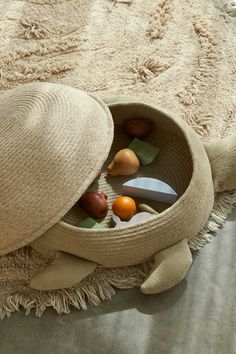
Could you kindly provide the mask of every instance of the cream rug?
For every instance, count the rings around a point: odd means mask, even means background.
[[[1,0],[0,30],[1,44],[0,88],[2,92],[15,86],[34,81],[49,81],[71,85],[103,97],[112,94],[128,94],[135,95],[150,103],[156,103],[177,113],[192,126],[204,141],[217,137],[223,137],[235,131],[236,119],[236,5],[227,0],[153,0],[11,0]],[[108,299],[115,293],[114,287],[125,288],[139,286],[150,270],[152,260],[138,267],[111,269],[98,268],[95,272],[75,287],[65,290],[50,292],[39,292],[30,290],[27,285],[28,279],[42,269],[50,259],[43,258],[29,248],[25,248],[0,258],[0,317],[10,316],[12,312],[24,308],[27,315],[34,307],[37,317],[41,315],[48,306],[52,306],[59,314],[69,312],[71,306],[81,309],[86,309],[88,304],[97,305],[103,300]],[[207,225],[189,246],[196,251],[207,243],[223,223],[236,198],[234,193],[224,193],[217,196],[214,209]]]

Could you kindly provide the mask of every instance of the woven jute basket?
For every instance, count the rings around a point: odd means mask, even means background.
[[[105,100],[112,114],[114,125],[114,138],[108,159],[104,150],[104,162],[100,176],[95,179],[89,190],[103,191],[107,194],[110,207],[110,211],[102,223],[107,228],[96,230],[78,228],[78,223],[86,215],[76,206],[69,210],[62,220],[54,225],[37,240],[37,246],[43,250],[50,246],[52,250],[61,250],[108,267],[113,267],[140,264],[157,252],[170,246],[185,238],[191,241],[201,229],[205,225],[213,207],[214,195],[210,164],[203,145],[194,131],[182,120],[177,116],[158,107],[146,104],[136,99],[122,96]],[[154,123],[154,128],[147,141],[160,148],[160,153],[153,163],[140,169],[137,176],[143,176],[157,178],[169,184],[178,193],[178,200],[170,207],[164,210],[157,216],[145,222],[122,228],[111,228],[111,204],[115,197],[122,194],[122,183],[133,177],[107,177],[106,168],[118,150],[128,146],[130,140],[124,133],[122,127],[124,120],[132,117],[141,117],[151,119]],[[99,128],[99,119],[95,124],[101,133],[100,139],[104,141],[108,138]],[[156,203],[148,203],[159,211],[161,206]],[[80,184],[83,180],[82,174],[76,183]],[[89,142],[93,146],[97,144],[95,140]]]

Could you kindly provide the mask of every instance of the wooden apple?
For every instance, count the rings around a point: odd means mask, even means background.
[[[106,216],[108,211],[109,206],[108,208],[107,196],[105,193],[101,192],[97,192],[89,191],[91,192],[86,192],[80,199],[79,203],[83,210],[90,216],[94,218],[102,218]]]
[[[127,119],[124,123],[124,130],[127,135],[133,138],[138,138],[142,139],[148,136],[151,132],[153,126],[152,122],[148,119],[140,118],[134,118],[130,119]]]

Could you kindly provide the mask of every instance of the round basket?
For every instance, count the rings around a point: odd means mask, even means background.
[[[98,263],[107,267],[113,267],[140,264],[155,253],[172,245],[185,238],[190,239],[194,237],[206,223],[213,207],[214,195],[212,178],[210,165],[202,142],[196,134],[183,120],[171,113],[154,106],[143,103],[133,99],[119,97],[109,101],[108,105],[115,123],[114,138],[109,157],[102,168],[101,174],[88,189],[102,191],[107,194],[110,205],[110,211],[102,223],[107,229],[90,229],[78,228],[78,223],[86,216],[77,206],[73,207],[62,220],[49,229],[40,239],[41,246],[50,244],[53,249],[60,250]],[[113,199],[122,194],[122,183],[134,177],[113,177],[107,176],[106,169],[118,150],[128,146],[130,140],[124,133],[122,129],[123,120],[133,117],[140,117],[152,119],[154,123],[154,129],[147,141],[160,148],[160,153],[153,163],[140,169],[136,177],[141,176],[156,178],[168,183],[178,194],[178,201],[164,211],[162,205],[146,202],[158,210],[163,212],[148,221],[131,226],[116,228],[111,228],[111,206]]]

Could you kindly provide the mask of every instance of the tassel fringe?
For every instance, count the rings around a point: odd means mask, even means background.
[[[150,13],[150,19],[149,26],[148,26],[146,34],[150,37],[151,40],[162,39],[164,36],[166,32],[169,23],[172,17],[173,11],[173,2],[170,0],[162,0]]]
[[[23,307],[26,315],[29,315],[32,309],[35,309],[35,315],[40,318],[48,306],[51,307],[59,314],[65,314],[70,312],[70,308],[72,307],[83,310],[87,310],[87,305],[94,306],[98,306],[103,301],[111,299],[111,297],[115,295],[115,291],[114,287],[121,289],[126,289],[140,286],[151,270],[153,262],[154,261],[150,260],[145,263],[136,267],[127,267],[106,269],[102,267],[97,268],[93,274],[82,281],[72,288],[48,292],[42,292],[35,291],[34,295],[24,294],[17,294],[6,296],[1,298],[0,307],[0,319],[8,318],[16,311],[20,311]]]
[[[236,192],[229,193],[228,191],[223,193],[219,193],[216,198],[213,209],[208,221],[207,225],[201,230],[199,234],[189,241],[189,247],[194,251],[200,250],[202,248],[208,243],[209,243],[216,234],[219,228],[221,228],[230,212],[232,211],[233,205],[236,201]]]
[[[70,312],[71,307],[81,310],[87,310],[88,306],[96,306],[100,305],[102,301],[108,300],[115,295],[115,288],[122,289],[126,289],[140,286],[151,271],[153,263],[153,259],[147,260],[147,262],[135,267],[107,268],[99,267],[89,276],[72,288],[46,292],[33,291],[32,289],[28,289],[24,292],[1,297],[0,306],[0,319],[9,318],[14,311],[19,311],[24,308],[26,316],[30,314],[32,309],[35,309],[35,315],[40,318],[48,306],[51,307],[59,314],[65,314]],[[231,193],[228,192],[220,193],[216,196],[214,207],[207,224],[196,237],[189,241],[189,246],[191,250],[195,251],[199,250],[212,240],[218,230],[224,223],[228,215],[231,211],[236,200],[236,191]],[[20,258],[29,259],[32,255],[33,249],[26,247],[17,251]],[[7,262],[11,262],[10,257]]]

